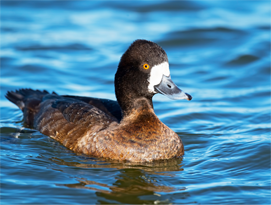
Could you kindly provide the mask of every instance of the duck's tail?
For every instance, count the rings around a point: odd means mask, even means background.
[[[38,111],[38,106],[42,101],[43,97],[48,94],[49,94],[49,92],[45,90],[41,91],[39,90],[25,89],[19,89],[19,90],[7,92],[6,97],[8,100],[15,104],[23,111],[24,117],[24,121],[27,126],[32,127],[33,123],[34,116]],[[53,94],[57,94],[55,93],[53,92]]]
[[[45,90],[44,91],[28,89],[18,89],[20,90],[12,91],[8,91],[5,97],[10,101],[15,104],[23,111],[26,106],[29,102],[30,101],[34,101],[32,100],[39,101],[37,100],[41,101],[42,97],[47,94],[49,94],[49,92]]]

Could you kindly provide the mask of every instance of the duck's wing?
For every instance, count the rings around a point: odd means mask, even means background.
[[[110,115],[93,105],[87,103],[79,99],[66,97],[55,94],[50,94],[46,91],[33,90],[29,89],[19,89],[21,90],[7,92],[6,98],[17,105],[24,113],[24,121],[26,126],[39,130],[42,133],[55,139],[63,144],[70,149],[75,150],[78,145],[78,140],[85,136],[96,135],[98,132],[113,126],[118,126],[118,121],[114,116]],[[78,150],[76,151],[80,152],[83,150]]]
[[[33,127],[38,130],[42,133],[55,139],[63,144],[70,149],[75,150],[78,145],[78,140],[85,136],[91,135],[95,135],[102,130],[106,129],[113,123],[117,124],[117,119],[109,115],[96,107],[78,99],[71,98],[52,94],[47,94],[49,95],[44,96],[39,106],[39,110],[36,114],[34,119],[34,123]]]
[[[78,96],[63,95],[63,97],[71,98],[74,99],[79,100],[94,106],[101,110],[107,114],[113,117],[114,117],[120,122],[122,118],[122,114],[121,109],[117,101],[105,99],[88,97]]]
[[[119,117],[120,113],[118,103],[110,100],[89,98],[85,97],[67,96],[60,96],[53,92],[52,94],[44,90],[44,91],[28,89],[19,89],[21,90],[11,91],[7,92],[6,98],[15,104],[23,111],[24,115],[24,122],[27,127],[43,129],[48,126],[43,123],[45,121],[52,122],[52,126],[56,126],[57,123],[54,123],[53,121],[58,118],[62,118],[64,123],[77,124],[84,124],[89,125],[94,123],[98,124],[99,120],[102,124],[105,121],[113,122],[112,121],[118,122]]]

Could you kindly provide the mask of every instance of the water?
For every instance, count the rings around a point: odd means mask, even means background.
[[[99,204],[106,203],[131,204],[188,203],[205,204],[209,203],[224,204],[270,204],[270,65],[270,21],[271,7],[269,1],[143,1],[136,2],[110,1],[1,1],[1,192],[1,204],[25,203],[30,204]],[[62,94],[93,96],[114,99],[113,79],[121,55],[135,39],[148,39],[161,45],[167,51],[173,81],[193,97],[192,101],[172,101],[161,95],[154,96],[154,108],[158,117],[181,137],[184,143],[185,156],[181,159],[149,164],[115,163],[75,154],[54,140],[35,131],[23,127],[21,110],[4,98],[6,91],[22,88],[44,89]]]

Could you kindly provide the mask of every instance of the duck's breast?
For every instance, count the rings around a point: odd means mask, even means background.
[[[118,125],[111,124],[107,129],[84,136],[78,143],[78,149],[83,150],[85,154],[123,161],[142,162],[163,159],[167,159],[183,155],[183,145],[181,140],[178,135],[160,121],[157,116],[149,115],[141,115],[141,117],[134,119],[133,118],[125,119]],[[95,149],[89,144],[93,144],[94,142],[98,149]]]

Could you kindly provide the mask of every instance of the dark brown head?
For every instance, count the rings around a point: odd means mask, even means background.
[[[134,108],[134,102],[138,99],[145,99],[152,107],[152,98],[156,93],[160,93],[165,95],[173,99],[186,99],[191,100],[191,96],[181,91],[172,81],[170,77],[169,65],[167,55],[165,51],[158,45],[150,41],[144,40],[135,40],[128,49],[123,55],[119,64],[118,69],[115,75],[115,90],[117,99],[124,113]]]

